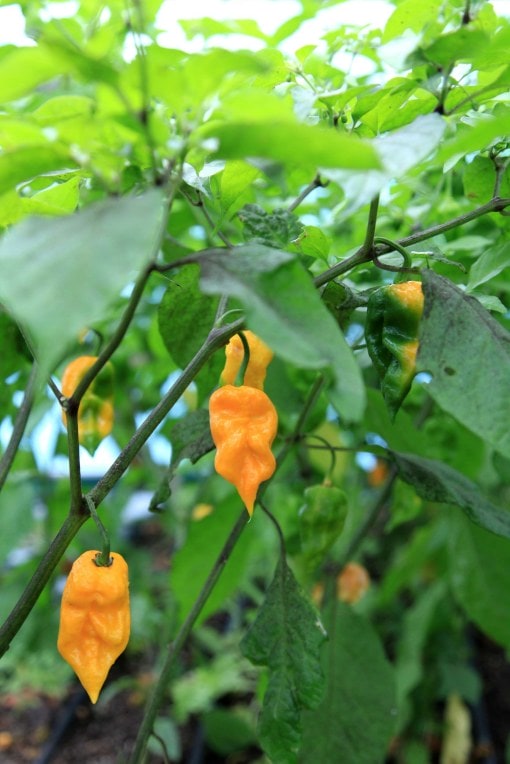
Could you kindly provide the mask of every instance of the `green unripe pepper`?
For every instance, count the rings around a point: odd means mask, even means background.
[[[424,301],[421,282],[410,281],[385,286],[373,292],[368,301],[365,334],[368,353],[381,380],[381,392],[392,416],[395,416],[409,390],[416,371],[416,357],[418,349],[418,334]]]

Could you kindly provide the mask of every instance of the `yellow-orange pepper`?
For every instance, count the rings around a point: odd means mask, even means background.
[[[259,337],[249,330],[245,330],[243,333],[247,341],[250,352],[249,360],[244,377],[244,385],[262,390],[266,375],[266,370],[274,355],[272,351]],[[237,333],[230,340],[225,348],[226,362],[221,375],[222,384],[234,384],[244,358],[244,347],[240,337]]]
[[[98,566],[95,562],[98,551],[87,551],[74,562],[63,591],[57,647],[61,655],[72,667],[93,703],[95,703],[112,665],[127,646],[130,630],[128,567],[123,557],[117,553],[111,553],[111,566]]]
[[[276,410],[270,399],[262,390],[245,385],[240,386],[224,385],[212,394],[209,404],[211,435],[217,449],[215,460],[216,471],[224,478],[235,486],[251,517],[259,485],[274,474],[276,464],[275,458],[271,451],[271,446],[277,431],[278,421]]]
[[[113,366],[108,362],[92,382],[81,400],[78,412],[78,425],[79,441],[92,455],[102,440],[112,431],[114,415],[113,400]],[[66,367],[62,379],[62,392],[65,397],[71,397],[85,374],[98,358],[94,356],[80,356],[74,360]],[[63,423],[67,424],[66,412],[62,412]]]

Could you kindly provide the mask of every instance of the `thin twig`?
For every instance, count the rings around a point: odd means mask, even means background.
[[[29,376],[22,403],[18,411],[10,439],[5,451],[0,460],[0,491],[2,490],[12,465],[28,421],[29,416],[32,408],[37,380],[38,367],[34,362]]]
[[[319,174],[317,174],[313,181],[306,186],[296,198],[293,202],[289,204],[287,208],[287,212],[292,212],[315,190],[320,187],[324,187],[329,183],[322,181]]]

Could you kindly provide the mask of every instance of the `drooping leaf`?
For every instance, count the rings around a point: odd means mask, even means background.
[[[301,738],[301,711],[314,708],[320,703],[323,689],[323,679],[320,661],[320,648],[325,638],[325,632],[316,612],[299,587],[283,556],[279,562],[264,603],[255,621],[241,643],[241,651],[253,664],[267,666],[269,670],[269,678],[259,722],[260,743],[274,764],[295,764]]]
[[[510,334],[473,298],[468,296],[451,282],[428,269],[423,274],[425,305],[420,334],[420,344],[417,362],[418,370],[429,372],[433,377],[427,389],[434,400],[445,410],[503,454],[510,455],[510,398],[508,394],[508,380],[510,376]],[[486,387],[490,379],[490,395]]]
[[[197,266],[191,265],[182,269],[171,279],[158,309],[158,322],[160,333],[169,353],[178,366],[184,368],[200,348],[213,326],[218,302],[218,298],[203,294],[198,287],[199,275]],[[216,384],[223,364],[222,354],[218,353],[200,372],[194,379],[201,397]]]
[[[81,330],[102,317],[106,308],[155,252],[161,218],[160,191],[152,191],[139,198],[126,198],[101,202],[71,216],[51,219],[31,218],[10,229],[0,243],[0,299],[19,323],[33,346],[40,365],[41,378],[45,378],[65,351],[68,344],[77,338]]]
[[[510,538],[510,511],[502,509],[494,504],[482,494],[477,485],[456,470],[441,462],[409,454],[391,452],[398,471],[399,477],[414,487],[417,494],[422,498],[430,501],[455,505],[463,509],[467,517],[473,522],[483,528],[497,535]]]
[[[249,245],[235,249],[232,253],[214,252],[201,260],[201,284],[203,291],[209,294],[227,294],[238,299],[244,307],[249,325],[277,354],[297,366],[308,368],[332,368],[335,381],[330,393],[333,405],[348,421],[357,420],[361,416],[364,404],[364,389],[359,368],[343,336],[329,312],[321,301],[311,279],[291,254],[259,245]]]
[[[482,631],[489,635],[508,650],[510,646],[510,608],[508,604],[508,593],[510,589],[510,567],[508,563],[510,552],[510,544],[507,538],[496,538],[491,534],[466,522],[464,518],[454,515],[451,519],[450,540],[450,569],[449,576],[455,596],[471,620],[475,622]]]
[[[323,700],[316,710],[303,714],[303,742],[299,757],[300,764],[317,764],[321,762],[341,762],[345,764],[371,764],[384,761],[387,748],[396,720],[395,682],[393,669],[386,657],[379,637],[368,620],[354,612],[351,606],[335,601],[327,609],[324,616],[329,638],[324,650],[323,664],[326,675],[326,687]]]

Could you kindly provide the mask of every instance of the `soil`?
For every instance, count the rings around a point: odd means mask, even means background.
[[[22,695],[4,695],[0,701],[0,763],[5,764],[121,764],[127,763],[143,714],[144,699],[139,692],[132,689],[120,691],[108,701],[92,706],[81,687],[76,686],[62,702],[44,695],[26,692]],[[469,764],[502,764],[507,761],[505,754],[510,732],[510,666],[502,649],[479,633],[476,638],[477,667],[483,681],[484,695],[479,705],[472,709],[472,720],[474,745]],[[219,757],[205,747],[198,720],[181,730],[181,741],[184,751],[181,763],[190,764],[247,764],[261,760],[260,750],[245,751],[226,758]],[[164,757],[150,753],[146,764],[165,764]],[[431,762],[438,760],[431,744]],[[318,762],[316,764],[341,764],[341,762]]]

